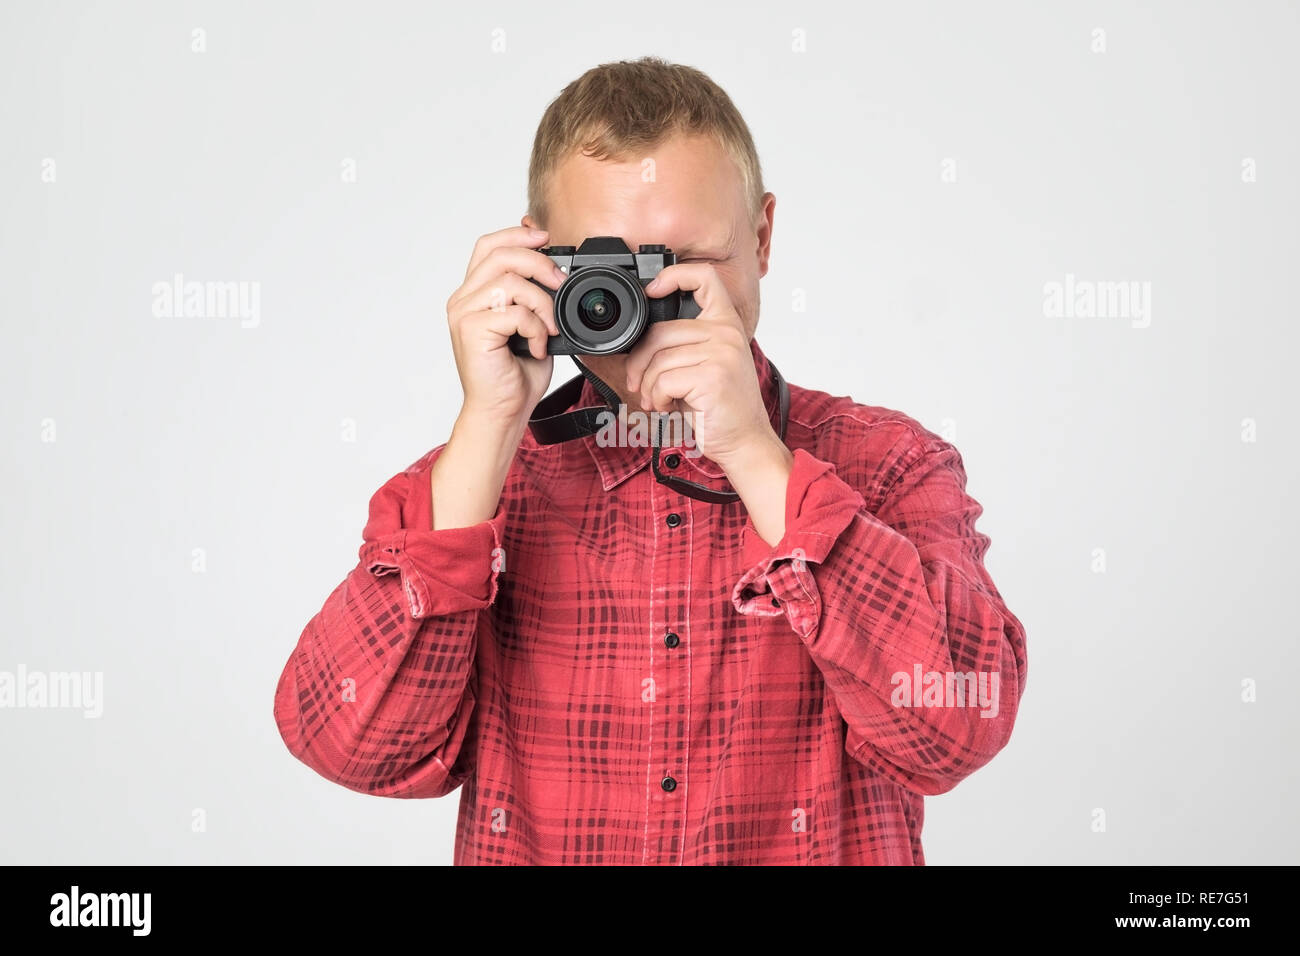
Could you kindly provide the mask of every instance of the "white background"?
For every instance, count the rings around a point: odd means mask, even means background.
[[[1283,502],[1297,487],[1295,352],[1300,14],[1288,3],[738,4],[727,14],[698,3],[9,3],[0,8],[0,422],[6,447],[0,484],[0,669],[102,671],[105,709],[98,721],[71,710],[0,709],[0,863],[451,862],[458,797],[407,802],[362,796],[327,783],[287,754],[271,716],[275,682],[303,627],[354,563],[371,493],[447,436],[460,398],[442,309],[479,234],[519,222],[533,132],[544,108],[565,84],[596,63],[653,53],[704,69],[730,93],[752,127],[777,212],[758,340],[791,382],[899,410],[952,437],[964,456],[995,583],[1028,632],[1028,684],[1011,744],[987,767],[928,805],[924,844],[929,863],[1296,863],[1296,509]],[[1044,285],[1065,278],[1151,283],[1151,321],[1045,316]],[[174,277],[259,283],[261,319],[155,317],[152,286]],[[1256,701],[1242,702],[1242,680],[1256,680]]]

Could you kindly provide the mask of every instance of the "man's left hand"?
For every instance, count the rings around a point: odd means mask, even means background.
[[[777,441],[765,408],[746,329],[714,267],[706,263],[686,263],[667,266],[645,290],[648,297],[660,298],[674,291],[691,291],[702,312],[696,319],[654,322],[629,354],[626,369],[628,390],[641,393],[643,411],[688,413],[697,450],[727,471],[729,463],[736,463]]]

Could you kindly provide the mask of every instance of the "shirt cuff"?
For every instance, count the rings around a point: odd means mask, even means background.
[[[740,613],[769,617],[786,613],[797,627],[806,626],[820,615],[820,600],[810,566],[826,559],[837,539],[866,504],[862,495],[838,477],[832,464],[818,459],[802,449],[795,449],[785,502],[785,534],[775,546],[769,545],[758,533],[750,516],[743,529],[741,547],[744,572],[733,589],[733,604]]]
[[[362,567],[376,578],[398,572],[407,599],[411,619],[430,617],[486,608],[494,601],[498,590],[498,577],[505,569],[504,537],[506,512],[502,503],[492,518],[468,527],[432,530],[430,473],[428,469],[395,477],[371,500],[371,513],[358,554]]]

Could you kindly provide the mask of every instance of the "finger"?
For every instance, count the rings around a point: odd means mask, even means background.
[[[468,291],[484,285],[505,274],[513,274],[538,280],[551,290],[557,289],[567,277],[549,257],[536,250],[516,247],[502,247],[492,250],[470,273],[458,292],[461,299]]]
[[[483,327],[501,336],[501,347],[505,347],[510,335],[519,334],[528,340],[531,355],[539,360],[547,357],[547,348],[549,332],[546,326],[534,312],[522,305],[514,304],[499,310],[495,309],[486,310],[466,317],[482,320]]]
[[[647,368],[640,381],[638,390],[644,399],[655,395],[661,379],[664,375],[677,369],[698,367],[717,360],[717,350],[705,345],[696,345],[665,350],[658,353]],[[670,396],[677,399],[682,396]]]
[[[644,290],[648,296],[661,297],[675,291],[692,291],[699,290],[715,281],[720,282],[715,269],[708,263],[678,263],[663,268]]]
[[[701,344],[711,341],[714,330],[706,323],[699,323],[693,320],[671,320],[651,324],[645,333],[629,353],[625,366],[626,379],[629,390],[636,391],[648,365],[660,351],[684,346]]]
[[[707,361],[669,368],[656,376],[648,393],[643,392],[644,404],[648,404],[650,409],[664,412],[673,410],[675,402],[679,400],[692,407],[698,407],[701,381],[701,370],[707,368]]]
[[[653,298],[661,298],[675,292],[690,293],[700,311],[695,321],[721,321],[743,329],[743,323],[726,287],[714,266],[709,263],[679,263],[665,268],[643,289],[646,295]]]
[[[475,312],[491,310],[501,310],[515,304],[525,306],[538,315],[552,334],[559,334],[554,317],[554,300],[545,290],[513,273],[505,273],[488,284],[467,294],[455,307],[457,312]]]
[[[494,250],[504,247],[523,247],[536,248],[544,245],[548,238],[548,233],[543,230],[534,230],[521,226],[507,228],[483,235],[476,242],[467,267],[465,277],[466,281],[481,262]]]

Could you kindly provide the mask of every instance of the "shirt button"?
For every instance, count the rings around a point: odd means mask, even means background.
[[[682,517],[677,513],[670,513],[666,518],[666,523],[669,528],[677,528],[682,522]]]
[[[665,456],[664,463],[668,469],[675,469],[680,465],[681,461],[680,457],[676,453]]]
[[[680,642],[679,636],[676,633],[670,632],[664,636],[664,643],[669,648],[676,648]]]
[[[670,792],[674,790],[677,784],[674,778],[670,776],[665,776],[661,782],[661,786],[664,791]]]

